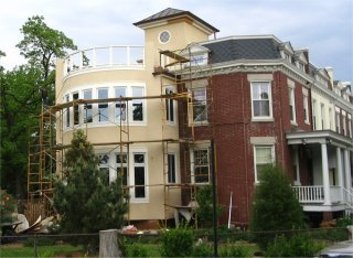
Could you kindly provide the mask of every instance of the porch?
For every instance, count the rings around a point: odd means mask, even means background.
[[[292,186],[297,198],[302,206],[304,211],[336,211],[349,209],[353,209],[353,189],[347,189],[343,187],[337,186],[330,186],[328,194],[330,196],[325,196],[324,185],[313,185],[311,186]],[[331,203],[325,203],[325,199],[329,199]]]

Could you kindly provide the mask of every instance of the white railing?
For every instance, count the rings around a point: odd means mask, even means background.
[[[330,199],[332,203],[341,203],[343,201],[341,187],[339,186],[330,186]]]
[[[110,46],[106,47],[96,47],[77,51],[69,55],[65,58],[64,71],[65,75],[85,69],[89,68],[112,67],[120,67],[126,69],[142,69],[144,66],[145,55],[143,46]]]
[[[304,203],[323,203],[324,201],[324,191],[323,186],[317,185],[313,186],[294,186],[292,187],[296,194],[299,201],[299,202]]]
[[[350,189],[343,188],[343,200],[348,207],[352,209],[353,209],[353,190],[352,188]]]

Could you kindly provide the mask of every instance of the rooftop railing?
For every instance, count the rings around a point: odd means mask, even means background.
[[[95,47],[77,51],[69,55],[65,58],[64,71],[64,76],[68,75],[72,73],[78,72],[84,69],[95,68],[106,68],[113,67],[111,68],[132,69],[144,69],[144,55],[145,55],[143,46],[109,46],[107,47]]]

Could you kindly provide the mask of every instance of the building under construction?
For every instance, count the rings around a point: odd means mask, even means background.
[[[216,176],[217,201],[224,209],[219,221],[230,224],[245,225],[249,222],[253,191],[260,180],[261,171],[266,165],[276,163],[285,169],[304,211],[318,220],[335,217],[353,209],[352,171],[353,133],[352,115],[353,105],[352,90],[350,85],[334,82],[332,69],[318,69],[309,62],[309,51],[305,49],[295,50],[289,42],[283,42],[273,35],[236,36],[219,39],[210,39],[218,30],[190,12],[168,8],[134,24],[145,31],[145,46],[118,46],[100,47],[77,51],[62,59],[57,60],[56,73],[56,105],[49,107],[44,106],[40,118],[40,128],[34,133],[29,155],[28,176],[29,211],[35,218],[38,214],[47,215],[51,212],[52,174],[62,174],[64,156],[75,130],[82,129],[93,146],[100,159],[100,170],[105,176],[107,185],[121,175],[130,197],[127,218],[141,228],[153,227],[172,218],[178,219],[180,214],[189,219],[194,216],[195,196],[199,188],[212,182],[211,175]]]

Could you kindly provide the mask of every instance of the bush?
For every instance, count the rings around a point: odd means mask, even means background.
[[[212,257],[213,255],[213,249],[209,244],[205,243],[200,243],[202,244],[196,245],[194,246],[192,254],[193,257]]]
[[[0,189],[0,223],[4,223],[11,222],[13,221],[12,214],[16,209],[16,200],[9,194],[4,190]]]
[[[311,239],[306,235],[301,234],[297,234],[287,239],[284,235],[277,236],[274,241],[269,244],[266,251],[266,257],[313,257],[322,247],[321,245],[317,244]]]
[[[179,227],[181,228],[172,229],[167,231],[163,231],[161,239],[162,241],[161,253],[162,257],[182,257],[189,256],[192,254],[193,248],[193,242],[194,236],[192,230],[186,227]]]
[[[148,252],[147,247],[144,246],[138,243],[133,243],[135,244],[129,245],[127,247],[127,257],[148,257]]]
[[[256,188],[254,202],[252,209],[252,215],[250,225],[252,232],[254,232],[255,240],[263,249],[266,249],[267,244],[276,238],[276,234],[269,234],[255,233],[258,232],[279,231],[296,229],[304,227],[304,217],[302,209],[291,187],[285,171],[278,167],[268,166],[261,170],[260,179],[260,184]]]
[[[240,246],[229,245],[222,247],[220,250],[220,257],[251,257],[251,253],[249,248],[244,246]]]

